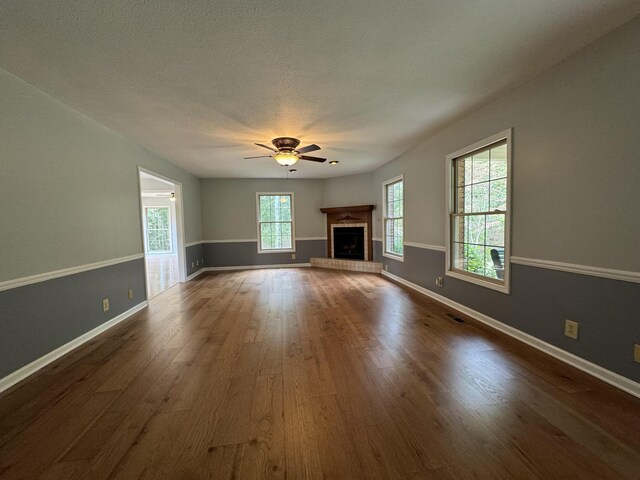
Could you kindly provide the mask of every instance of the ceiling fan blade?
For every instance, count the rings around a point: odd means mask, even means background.
[[[305,147],[298,149],[297,150],[298,153],[302,154],[311,152],[322,149],[317,145],[316,144],[312,144]]]
[[[326,159],[317,157],[301,155],[300,154],[299,159],[303,160],[307,160],[321,163],[326,162]]]
[[[268,156],[264,155],[266,156],[258,156],[244,157],[244,159],[248,159],[265,158],[272,158],[272,156]]]
[[[277,150],[272,147],[263,144],[257,143],[255,143],[255,145],[260,146],[264,148],[268,149],[274,152],[277,152]]]

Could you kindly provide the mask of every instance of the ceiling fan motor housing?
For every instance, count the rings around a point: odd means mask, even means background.
[[[292,151],[296,149],[300,143],[300,140],[290,137],[279,137],[272,140],[273,145],[279,150]]]

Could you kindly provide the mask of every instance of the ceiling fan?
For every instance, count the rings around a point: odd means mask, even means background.
[[[272,140],[272,143],[276,148],[271,147],[267,145],[256,143],[255,145],[271,150],[275,154],[261,156],[245,157],[245,159],[266,158],[274,158],[281,166],[290,166],[294,164],[299,160],[307,160],[322,163],[327,159],[305,155],[303,154],[321,149],[318,145],[312,144],[301,148],[297,148],[301,141],[291,137],[279,137]]]

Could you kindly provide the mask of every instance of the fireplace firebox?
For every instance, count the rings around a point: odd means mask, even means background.
[[[359,205],[355,206],[335,207],[320,208],[321,212],[326,214],[327,224],[327,254],[328,258],[372,261],[373,257],[372,234],[372,210],[376,207],[373,205]]]
[[[334,246],[334,258],[339,259],[348,259],[365,260],[365,246],[364,227],[354,227],[344,226],[338,227],[334,226],[333,234]]]

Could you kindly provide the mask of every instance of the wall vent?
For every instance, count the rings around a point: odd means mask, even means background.
[[[453,314],[449,313],[448,313],[444,315],[449,318],[458,323],[465,323],[465,320]]]

